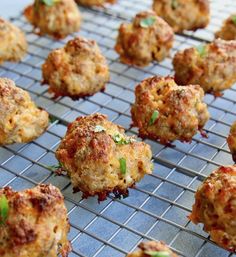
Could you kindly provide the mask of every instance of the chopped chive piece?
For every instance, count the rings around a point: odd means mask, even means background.
[[[178,6],[178,1],[176,0],[172,0],[171,4],[171,8],[174,9],[176,9]]]
[[[122,137],[122,135],[118,133],[116,134],[112,137],[115,143],[119,145],[124,145],[129,144],[135,141],[135,139],[131,137],[126,139],[127,138]]]
[[[48,6],[52,6],[57,2],[59,1],[57,0],[41,0],[42,3]]]
[[[236,16],[235,14],[232,18],[233,23],[236,25]]]
[[[155,170],[154,169],[154,163],[152,161],[150,167],[151,171]]]
[[[145,254],[150,256],[151,257],[171,257],[170,253],[166,251],[145,251]]]
[[[55,123],[53,122],[57,121],[59,120],[55,117],[50,117],[52,116],[49,117],[50,123]]]
[[[198,52],[200,56],[200,57],[204,57],[205,56],[207,52],[206,47],[206,45],[200,45],[196,47],[196,49]]]
[[[102,132],[107,130],[102,126],[100,125],[96,125],[94,131],[95,132]]]
[[[145,18],[140,21],[140,26],[143,28],[147,28],[151,26],[155,23],[156,19],[156,17],[154,16],[150,16],[152,17]]]
[[[156,109],[153,113],[149,122],[149,125],[153,125],[157,119],[159,115],[159,113]]]
[[[4,225],[7,219],[9,211],[9,206],[8,201],[5,195],[4,195],[0,197],[0,225]]]
[[[56,165],[47,166],[45,167],[53,172],[56,172],[57,170],[62,169],[64,170],[63,164],[60,162]]]
[[[124,175],[126,174],[126,167],[127,169],[126,164],[126,159],[124,158],[120,158],[119,160],[120,166],[120,170],[123,176]]]

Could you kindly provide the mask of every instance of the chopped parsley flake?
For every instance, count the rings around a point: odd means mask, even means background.
[[[232,20],[235,25],[236,25],[236,15],[234,15],[233,17],[232,15]]]
[[[153,125],[157,119],[159,115],[159,113],[156,109],[153,113],[149,122],[149,125]]]
[[[170,253],[166,251],[145,251],[145,254],[150,256],[151,257],[171,257]]]
[[[171,8],[174,9],[176,9],[178,6],[178,1],[176,0],[172,0],[171,4]]]
[[[107,130],[102,126],[100,125],[96,125],[94,131],[95,132],[102,132]]]
[[[200,57],[204,57],[205,56],[207,52],[206,45],[200,45],[196,47],[196,49],[198,53],[200,56]]]
[[[143,28],[147,28],[151,26],[155,23],[156,19],[156,17],[154,16],[150,16],[152,17],[145,18],[140,21],[140,26]]]
[[[120,170],[123,176],[124,175],[126,174],[126,168],[127,170],[126,163],[126,159],[124,158],[120,158],[119,160],[120,166]]]
[[[7,219],[9,211],[9,206],[8,201],[5,195],[4,195],[0,197],[0,225],[4,225]]]

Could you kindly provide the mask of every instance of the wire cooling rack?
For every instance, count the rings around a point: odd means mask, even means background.
[[[80,193],[73,194],[69,178],[62,176],[56,176],[45,166],[57,164],[54,153],[66,131],[67,124],[74,120],[77,116],[90,114],[96,112],[107,114],[110,120],[125,127],[128,134],[137,134],[137,130],[129,127],[131,123],[130,110],[130,104],[134,102],[134,86],[143,79],[156,74],[165,76],[173,73],[170,57],[159,64],[154,64],[142,69],[132,67],[120,63],[118,56],[113,49],[119,25],[126,20],[130,20],[135,13],[150,7],[152,1],[136,0],[120,0],[117,4],[106,9],[90,9],[80,8],[83,14],[83,20],[82,29],[78,34],[97,41],[108,61],[111,73],[111,79],[105,91],[98,93],[91,97],[74,101],[67,97],[60,98],[54,101],[47,91],[47,86],[41,86],[41,66],[50,51],[55,48],[63,46],[70,37],[62,41],[56,41],[46,37],[40,37],[32,33],[32,27],[27,23],[22,15],[11,20],[25,31],[29,45],[28,55],[18,64],[6,63],[0,67],[0,76],[13,79],[18,86],[28,91],[37,105],[46,109],[50,114],[53,121],[47,131],[38,139],[28,144],[18,144],[0,147],[0,186],[10,186],[17,190],[32,187],[39,183],[51,183],[61,189],[64,196],[71,225],[71,230],[69,236],[73,246],[73,251],[69,256],[123,257],[129,252],[135,249],[142,240],[162,240],[169,244],[176,252],[185,257],[217,257],[236,256],[215,245],[202,229],[202,225],[194,225],[187,219],[194,201],[194,193],[203,179],[219,166],[233,163],[226,142],[231,123],[236,119],[236,85],[224,92],[223,96],[215,99],[212,95],[206,94],[205,101],[208,105],[211,117],[205,128],[210,138],[202,138],[199,134],[194,137],[191,143],[175,142],[175,147],[171,148],[150,140],[144,140],[152,146],[153,156],[155,166],[153,174],[147,176],[139,183],[135,189],[130,189],[130,196],[125,199],[113,199],[112,196],[98,205],[96,197],[82,200]],[[211,2],[212,14],[212,21],[206,30],[185,33],[185,35],[176,35],[174,47],[171,56],[178,50],[199,44],[213,39],[213,32],[219,28],[223,19],[236,10],[236,2],[232,0],[216,1]]]

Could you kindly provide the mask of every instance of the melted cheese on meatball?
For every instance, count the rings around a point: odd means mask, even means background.
[[[11,61],[16,62],[21,60],[26,53],[28,47],[24,33],[17,27],[9,22],[1,18],[0,19],[0,63],[1,63],[5,61]]]
[[[66,95],[76,99],[77,98],[92,95],[97,92],[105,89],[105,85],[109,79],[109,69],[105,57],[101,53],[99,48],[96,42],[92,40],[88,40],[82,37],[78,37],[68,42],[63,48],[54,50],[50,53],[42,67],[44,83],[46,83],[50,85],[49,91],[55,93],[56,96],[64,96]]]
[[[169,55],[169,52],[173,45],[174,34],[170,26],[161,18],[157,16],[154,12],[150,11],[147,11],[138,13],[131,24],[122,23],[120,27],[116,45],[115,49],[120,55],[122,62],[139,66],[145,66],[149,64],[152,60],[161,61]]]
[[[172,27],[175,32],[181,32],[185,30],[195,30],[199,28],[204,28],[208,25],[210,18],[209,0],[154,0],[153,5],[153,10],[161,17]]]
[[[15,143],[26,143],[31,141],[40,136],[46,129],[49,121],[47,112],[41,109],[37,108],[27,92],[20,88],[16,87],[14,81],[4,78],[0,78],[0,145],[10,144]]]
[[[175,253],[171,251],[167,245],[163,242],[147,241],[149,242],[143,242],[138,245],[138,250],[128,254],[127,257],[151,257],[155,256],[178,257]]]
[[[79,30],[81,21],[81,16],[78,8],[73,0],[64,0],[56,1],[51,5],[49,5],[40,0],[35,0],[33,4],[29,6],[25,9],[24,14],[27,19],[34,27],[38,29],[41,34],[47,34],[52,36],[56,38],[63,38],[70,34]]]
[[[182,86],[178,86],[171,77],[160,77],[156,76],[156,77],[149,78],[143,81],[136,87],[135,92],[136,98],[131,110],[133,125],[138,127],[140,136],[145,138],[146,137],[158,140],[165,144],[176,140],[187,141],[191,141],[192,137],[196,134],[198,130],[201,130],[210,117],[206,105],[203,101],[204,93],[200,86],[196,85]]]
[[[0,257],[57,257],[57,253],[61,253],[62,257],[67,257],[71,249],[70,243],[67,239],[67,234],[69,231],[69,225],[67,217],[67,211],[63,199],[64,199],[59,189],[51,185],[41,185],[32,189],[28,189],[23,191],[17,192],[8,187],[0,189],[0,197],[6,197],[8,206],[8,212],[6,221],[1,225],[0,234]]]
[[[199,223],[203,223],[205,231],[209,232],[212,240],[222,247],[230,251],[235,252],[236,250],[236,166],[231,166],[221,167],[217,170],[212,173],[202,184],[198,189],[195,196],[195,202],[193,206],[192,212],[190,216],[190,220],[196,224]]]
[[[186,49],[177,53],[174,57],[173,62],[175,73],[175,79],[178,84],[186,85],[191,84],[199,84],[203,88],[205,92],[211,92],[216,93],[231,87],[236,81],[236,41],[226,41],[218,39],[209,44],[204,45],[197,48],[192,48]]]
[[[152,156],[150,146],[143,142],[139,142],[134,138],[125,135],[123,128],[107,120],[107,117],[101,114],[96,114],[78,118],[68,126],[67,132],[56,152],[56,156],[70,177],[75,191],[83,191],[83,197],[98,195],[99,200],[104,200],[111,191],[117,196],[122,195],[127,195],[127,189],[131,187],[145,175],[151,173],[152,165],[150,160]]]

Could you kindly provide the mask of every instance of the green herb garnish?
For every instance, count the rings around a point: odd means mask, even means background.
[[[159,115],[159,113],[156,109],[153,113],[149,122],[149,125],[153,125],[157,119]]]
[[[65,170],[65,169],[62,163],[60,161],[57,165],[45,166],[45,167],[53,172],[55,172],[61,169],[61,170]]]
[[[145,18],[140,21],[140,26],[143,28],[147,28],[151,26],[155,23],[156,19],[156,17],[154,16],[150,16],[152,17]]]
[[[174,9],[176,9],[178,6],[178,1],[176,0],[172,0],[171,4],[171,8]]]
[[[102,126],[100,125],[96,125],[94,131],[95,132],[102,132],[107,130]]]
[[[119,145],[124,145],[129,144],[135,141],[135,139],[131,138],[127,138],[127,139],[121,136],[122,135],[118,133],[116,134],[112,137],[115,143]]]
[[[126,159],[124,158],[120,158],[119,160],[120,166],[120,170],[123,175],[127,174],[126,173],[126,168],[127,170],[126,163]]]
[[[170,257],[170,253],[166,251],[145,251],[145,254],[150,256],[153,257]]]
[[[200,45],[196,47],[196,49],[198,52],[200,56],[200,57],[204,57],[205,56],[207,52],[206,45]]]
[[[234,15],[233,17],[232,15],[232,20],[235,25],[236,25],[236,15]]]
[[[55,123],[53,122],[57,121],[59,120],[55,117],[51,117],[50,115],[49,119],[50,123]]]
[[[9,211],[9,206],[8,201],[5,195],[4,195],[0,197],[0,225],[4,225],[7,219]]]
[[[59,1],[57,0],[41,0],[42,3],[48,6],[52,6],[57,2]]]

